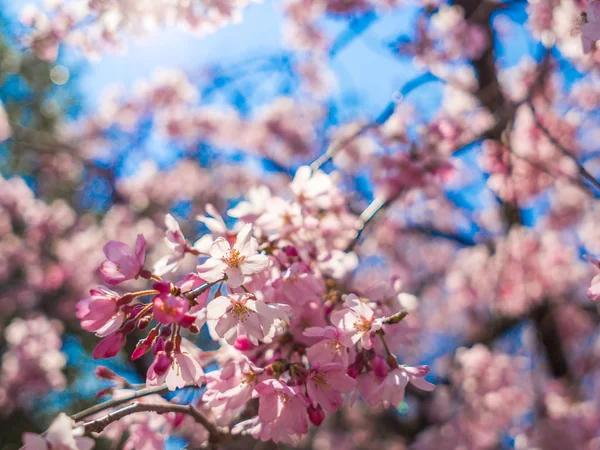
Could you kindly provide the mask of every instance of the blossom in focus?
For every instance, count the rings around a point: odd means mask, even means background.
[[[123,312],[119,310],[117,302],[120,296],[113,291],[103,286],[99,286],[89,291],[91,295],[79,301],[76,306],[77,311],[75,316],[81,321],[81,325],[84,330],[95,332],[98,336],[103,337],[114,332],[120,327],[124,320],[125,316]]]
[[[83,427],[75,427],[75,422],[64,413],[60,413],[53,421],[46,432],[43,436],[36,434],[27,432],[23,434],[23,450],[89,450],[94,447],[95,441],[91,438],[83,436],[84,432]]]
[[[212,334],[224,338],[230,345],[234,344],[238,336],[246,336],[254,345],[258,345],[259,341],[271,341],[271,335],[276,319],[288,321],[289,305],[273,304],[268,305],[248,294],[233,294],[229,296],[221,296],[208,303],[206,316],[209,328]]]
[[[125,344],[125,336],[121,332],[117,332],[108,335],[97,344],[92,353],[93,359],[110,358],[116,356],[120,350]]]
[[[306,384],[308,396],[311,401],[313,406],[321,405],[324,410],[331,413],[337,411],[344,402],[342,394],[347,393],[353,390],[355,386],[355,380],[346,374],[344,367],[336,363],[329,363],[321,366],[317,365],[310,369]]]
[[[290,386],[280,380],[270,379],[264,381],[256,386],[253,396],[259,398],[258,416],[262,424],[270,424],[278,434],[297,435],[305,434],[308,430],[307,412],[308,402],[298,386]]]
[[[104,253],[107,259],[100,265],[100,273],[107,284],[116,285],[128,280],[136,279],[141,273],[144,267],[145,257],[146,242],[143,235],[139,234],[136,239],[135,252],[123,242],[115,241],[109,241],[104,247]]]
[[[189,308],[189,301],[185,298],[178,296],[172,295],[168,292],[163,292],[153,298],[153,312],[156,320],[163,324],[174,323],[178,323],[183,319]]]
[[[176,219],[171,214],[167,214],[165,217],[166,232],[165,233],[165,242],[171,253],[156,261],[153,269],[155,274],[161,276],[174,271],[178,268],[186,253],[190,251],[185,237],[181,231],[180,226]]]
[[[188,384],[193,384],[200,385],[203,379],[204,375],[203,369],[197,360],[187,351],[175,351],[171,356],[165,352],[160,352],[148,370],[146,384],[149,386],[158,386],[166,383],[169,390],[181,389]]]
[[[366,350],[372,349],[372,334],[382,328],[382,322],[380,318],[375,318],[373,310],[368,305],[363,302],[354,294],[349,294],[345,301],[343,309],[332,313],[331,318],[333,324],[341,330],[352,332],[351,339],[354,345],[360,341],[362,347]]]
[[[212,204],[205,205],[206,215],[199,215],[195,218],[206,226],[211,233],[212,234],[206,234],[201,237],[194,243],[193,248],[201,254],[206,255],[210,254],[210,249],[215,239],[219,237],[224,238],[230,242],[234,242],[235,237],[228,229],[222,217]]]
[[[349,332],[344,332],[337,328],[332,326],[325,327],[309,327],[304,330],[303,335],[312,338],[321,338],[319,342],[309,347],[306,352],[309,361],[313,366],[318,364],[323,365],[334,362],[341,363],[344,367],[348,366],[348,349],[352,350],[354,346]]]
[[[261,272],[269,266],[269,260],[267,256],[258,254],[258,244],[255,238],[251,236],[252,230],[252,224],[246,224],[238,234],[233,248],[227,240],[221,237],[216,239],[210,249],[210,258],[198,267],[197,271],[203,279],[209,282],[215,282],[221,280],[226,276],[226,282],[229,287],[238,287],[243,283],[246,276]]]

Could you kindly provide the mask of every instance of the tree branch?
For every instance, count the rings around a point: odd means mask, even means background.
[[[141,403],[135,402],[127,406],[112,412],[104,416],[84,424],[84,429],[86,433],[94,432],[99,433],[103,431],[108,425],[129,415],[141,412],[154,412],[159,414],[176,413],[181,413],[189,415],[193,417],[195,421],[205,427],[209,434],[209,443],[213,444],[219,442],[228,435],[220,432],[215,425],[210,421],[196,408],[192,405],[181,405],[170,403]]]
[[[560,150],[563,154],[574,162],[578,168],[579,174],[586,180],[600,193],[600,184],[592,174],[588,172],[582,164],[578,161],[576,157],[563,146],[549,131],[541,122],[538,117],[534,106],[530,100],[527,103],[532,112],[536,125],[544,134],[556,148]]]
[[[425,84],[435,81],[441,81],[441,79],[429,72],[427,72],[409,81],[402,87],[393,100],[388,103],[384,109],[374,121],[365,125],[346,138],[336,141],[330,144],[324,153],[311,163],[310,168],[314,171],[319,169],[328,162],[341,150],[352,141],[372,128],[382,125],[391,117],[394,112],[397,105],[401,103],[410,92]]]
[[[95,405],[71,416],[72,419],[77,422],[85,419],[97,413],[146,396],[156,394],[160,395],[169,391],[166,384],[160,386],[144,388],[128,396],[118,398],[114,398],[105,402]],[[197,384],[189,384],[184,387],[197,387]]]

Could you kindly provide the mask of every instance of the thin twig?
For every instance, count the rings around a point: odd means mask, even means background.
[[[214,282],[208,282],[188,291],[181,293],[181,295],[189,300],[193,300],[209,289],[216,284],[224,280],[221,279]]]
[[[355,247],[366,227],[377,215],[380,212],[386,208],[400,196],[400,191],[398,194],[390,198],[382,196],[376,198],[363,210],[358,219],[355,236],[346,248],[347,253]]]
[[[436,81],[443,81],[438,77],[429,72],[427,72],[407,82],[397,93],[398,95],[393,98],[375,120],[363,126],[349,136],[343,139],[335,141],[328,146],[327,150],[312,163],[309,167],[314,171],[319,169],[330,160],[347,145],[355,139],[369,130],[382,125],[391,117],[397,107],[405,98],[412,91],[425,84]]]

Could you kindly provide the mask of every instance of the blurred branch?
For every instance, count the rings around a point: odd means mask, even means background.
[[[352,251],[358,242],[362,234],[367,226],[379,213],[385,209],[397,199],[400,197],[401,191],[397,194],[389,198],[381,196],[376,198],[363,210],[358,219],[355,236],[346,248],[346,252]]]
[[[374,11],[369,11],[361,16],[352,19],[349,23],[348,28],[339,34],[333,43],[330,50],[329,56],[334,57],[374,23],[379,18]]]
[[[445,232],[430,226],[424,225],[415,225],[402,229],[403,232],[412,233],[417,233],[432,237],[445,239],[466,246],[474,246],[478,244],[472,237],[462,236],[462,235],[449,232]]]
[[[398,93],[399,95],[389,102],[384,109],[374,121],[365,125],[346,138],[336,141],[330,144],[325,152],[310,165],[311,169],[314,171],[319,169],[330,160],[347,145],[362,134],[371,129],[384,124],[393,114],[398,104],[400,104],[410,92],[428,83],[441,80],[430,72],[427,72],[409,81],[402,87]]]
[[[576,157],[563,146],[549,131],[540,121],[535,108],[530,100],[527,103],[533,114],[534,120],[537,126],[557,149],[559,149],[563,155],[571,159],[578,169],[580,175],[586,180],[600,193],[600,184],[592,174],[588,172],[582,164],[578,161]]]

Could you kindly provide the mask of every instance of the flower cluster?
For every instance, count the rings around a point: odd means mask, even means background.
[[[149,351],[154,357],[147,374],[147,386],[166,385],[170,389],[207,383],[201,402],[217,413],[218,420],[227,426],[246,411],[251,399],[258,398],[258,415],[235,424],[233,431],[276,442],[295,442],[307,432],[309,421],[319,426],[327,413],[338,411],[346,396],[353,401],[359,395],[371,405],[398,405],[403,402],[406,386],[410,383],[422,390],[432,390],[434,385],[424,380],[430,369],[425,366],[412,367],[399,363],[389,348],[395,348],[402,334],[395,331],[406,314],[399,303],[380,302],[340,292],[337,288],[356,265],[355,255],[346,249],[352,240],[353,216],[339,200],[340,196],[330,176],[302,167],[290,185],[291,199],[273,196],[266,187],[250,193],[249,200],[240,203],[228,213],[239,220],[236,233],[229,231],[215,208],[207,207],[207,215],[197,217],[213,232],[193,242],[187,240],[174,216],[167,215],[165,240],[170,253],[149,269],[146,265],[144,236],[138,235],[134,249],[122,242],[110,241],[103,247],[106,258],[98,271],[109,287],[99,286],[77,304],[77,315],[83,328],[102,338],[92,353],[96,359],[116,356],[133,330],[150,330],[138,343],[131,357],[137,360]],[[206,357],[182,336],[198,333],[205,323],[212,337],[221,343],[220,368],[205,375],[202,366]],[[187,257],[200,259],[195,272],[186,274],[175,283],[162,277],[180,274],[178,266]],[[120,294],[115,291],[124,283],[139,278],[151,282],[150,289]]]
[[[66,385],[66,379],[62,372],[66,362],[66,357],[61,351],[62,342],[60,337],[62,326],[59,321],[51,320],[40,314],[26,319],[15,319],[5,329],[5,337],[7,344],[7,351],[3,354],[0,375],[0,404],[5,414],[16,408],[29,409],[35,404],[36,399],[54,390],[62,390]]]

